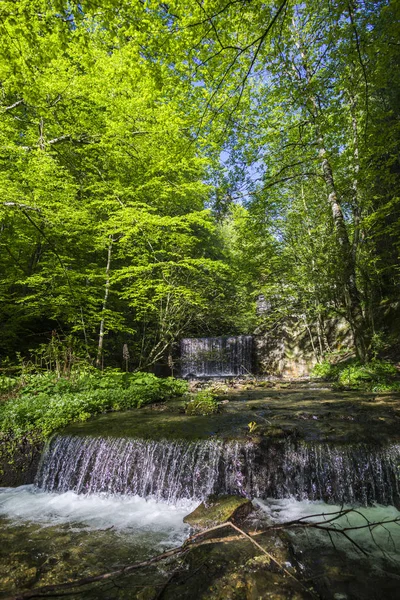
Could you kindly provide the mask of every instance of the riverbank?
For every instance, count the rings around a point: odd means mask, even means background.
[[[342,502],[356,508],[362,523],[384,521],[399,514],[393,505],[400,505],[398,470],[400,463],[400,394],[335,390],[322,382],[298,381],[273,382],[245,380],[214,382],[212,390],[219,402],[216,415],[189,415],[184,412],[188,397],[164,399],[132,410],[103,412],[67,426],[54,433],[42,459],[36,486],[0,489],[0,517],[3,542],[1,554],[4,597],[14,593],[106,572],[147,559],[185,541],[191,533],[183,518],[210,494],[234,494],[254,500],[258,508],[244,525],[246,530],[261,530],[267,523],[287,521],[302,515],[336,511]],[[246,539],[231,540],[232,532],[220,530],[202,546],[153,566],[146,567],[109,585],[85,588],[84,598],[155,600],[162,599],[252,600],[259,597],[281,600],[307,599],[307,587],[324,600],[374,600],[375,590],[383,590],[386,598],[393,598],[400,575],[400,558],[395,547],[397,530],[374,538],[367,526],[364,537],[356,539],[371,557],[357,556],[352,548],[334,539],[336,551],[326,535],[260,535],[256,540],[302,582],[300,586],[270,562]],[[34,467],[24,473],[25,481],[33,481]],[[199,381],[189,385],[192,392],[200,390]],[[81,591],[69,597],[82,598]],[[22,472],[20,462],[15,469]]]
[[[136,409],[155,402],[165,402],[171,399],[180,397],[186,393],[188,386],[186,382],[172,378],[161,379],[149,373],[125,373],[118,371],[102,373],[95,370],[74,373],[68,378],[57,377],[56,373],[48,372],[42,374],[24,375],[17,378],[1,377],[0,414],[0,486],[12,486],[32,483],[36,472],[42,450],[47,439],[55,432],[74,422],[84,422],[96,415],[110,412]]]
[[[144,439],[183,439],[187,440],[215,438],[259,441],[266,438],[282,439],[290,437],[300,440],[313,442],[378,444],[400,442],[400,393],[385,392],[379,393],[352,391],[334,391],[326,384],[303,381],[279,383],[267,388],[251,386],[232,388],[222,386],[214,391],[220,404],[219,413],[211,415],[186,415],[184,410],[185,400],[177,400],[145,406],[139,411],[117,412],[98,416],[83,423],[71,424],[63,431],[67,434],[78,435],[134,437]]]

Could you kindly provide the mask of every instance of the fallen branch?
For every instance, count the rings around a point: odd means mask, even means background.
[[[25,600],[31,598],[51,596],[52,592],[57,592],[87,585],[94,583],[112,579],[121,576],[125,575],[135,570],[149,566],[178,554],[185,554],[187,551],[181,546],[163,553],[145,561],[137,562],[114,571],[94,576],[90,576],[80,579],[64,583],[45,586],[40,587],[35,590],[30,590],[14,596],[4,599],[7,600]]]
[[[187,539],[184,544],[144,561],[137,562],[107,573],[87,577],[64,583],[44,586],[15,595],[4,600],[27,600],[33,598],[48,597],[53,595],[62,596],[71,594],[67,591],[95,583],[102,582],[124,576],[136,570],[154,565],[162,561],[175,556],[184,556],[194,548],[206,544],[225,543],[245,538],[276,565],[286,575],[292,579],[308,593],[311,597],[315,597],[314,592],[306,587],[303,583],[270,553],[257,542],[254,538],[273,531],[297,528],[310,529],[326,532],[333,544],[332,534],[340,534],[359,551],[365,555],[369,553],[350,537],[349,532],[367,528],[371,531],[378,526],[384,527],[389,524],[396,524],[400,526],[400,517],[375,523],[370,522],[356,509],[344,509],[329,513],[322,513],[310,516],[305,516],[295,520],[282,523],[272,524],[259,531],[252,531],[246,532],[231,522],[223,523],[194,534]],[[347,516],[352,513],[362,515],[367,522],[362,525],[349,526],[342,528],[336,525],[337,520]],[[211,533],[227,528],[231,528],[240,535],[229,536],[202,540],[203,537]]]
[[[126,575],[136,570],[150,566],[173,556],[184,555],[193,548],[201,545],[205,542],[197,541],[206,535],[215,531],[230,527],[236,531],[241,535],[225,539],[218,539],[219,542],[225,541],[229,541],[243,537],[249,541],[273,562],[288,576],[294,580],[304,589],[309,593],[313,595],[310,591],[271,554],[266,550],[250,535],[232,523],[228,522],[210,528],[193,535],[186,540],[183,545],[170,550],[145,561],[137,562],[114,571],[95,576],[91,576],[76,580],[60,584],[44,586],[21,593],[5,600],[25,600],[33,598],[46,597],[51,596],[53,592],[57,592],[57,595],[69,595],[60,593],[65,591],[95,583],[102,582]],[[216,543],[216,540],[210,540],[206,541]],[[268,527],[263,533],[269,529]]]

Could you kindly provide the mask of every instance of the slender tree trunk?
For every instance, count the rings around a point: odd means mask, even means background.
[[[324,178],[328,192],[328,199],[332,212],[337,239],[341,250],[341,257],[343,272],[344,293],[346,308],[348,319],[353,332],[355,348],[358,358],[362,361],[367,360],[367,351],[366,328],[356,281],[355,265],[353,251],[348,235],[343,213],[336,189],[331,165],[328,158],[324,143],[323,137],[320,133],[318,137],[319,149],[319,155],[321,162]]]
[[[350,95],[350,108],[352,125],[353,139],[353,159],[354,165],[353,170],[354,174],[352,184],[352,202],[354,230],[352,249],[354,262],[356,261],[358,248],[360,237],[360,230],[361,212],[359,198],[359,188],[358,183],[360,167],[359,156],[358,131],[358,127],[356,111],[356,101],[354,97]]]
[[[347,318],[353,333],[355,349],[358,358],[363,362],[367,359],[367,331],[356,281],[355,261],[352,246],[350,242],[344,217],[334,178],[333,171],[328,155],[323,134],[318,124],[321,110],[317,97],[312,93],[305,95],[305,106],[309,105],[309,110],[315,123],[316,139],[318,146],[318,154],[328,195],[328,202],[331,208],[336,236],[341,251],[342,273],[344,289],[344,295]],[[302,60],[307,84],[311,87],[311,74],[305,48],[301,40],[301,36],[294,19],[292,23],[296,37],[295,42]]]
[[[317,337],[319,346],[321,361],[324,355],[324,350],[322,340],[321,330],[320,323],[320,319],[318,314],[316,321],[316,323]]]
[[[319,361],[319,358],[317,350],[315,346],[314,341],[311,330],[310,328],[305,314],[304,313],[303,317],[306,329],[309,335],[310,340],[313,351],[316,361]]]
[[[106,280],[104,296],[102,308],[102,316],[100,324],[99,334],[98,349],[96,363],[96,368],[101,368],[102,364],[103,350],[104,339],[105,325],[105,310],[106,310],[109,293],[110,283],[110,272],[112,253],[113,237],[109,236],[109,241],[107,262],[106,269]]]
[[[319,309],[320,301],[319,295],[317,287],[314,283],[316,279],[315,276],[316,272],[314,255],[313,253],[311,260],[312,271],[313,277],[313,292],[315,299],[315,303],[317,307],[316,311],[317,317],[316,323],[317,337],[319,345],[320,355],[320,359],[322,360],[324,353],[322,342],[320,322],[321,318]],[[301,184],[301,192],[303,204],[305,210],[306,216],[306,222],[307,232],[309,237],[309,241],[312,252],[314,253],[314,247],[312,232],[310,226],[310,222],[308,206],[306,200],[304,192],[303,184]]]
[[[318,320],[323,342],[324,349],[324,353],[327,352],[331,352],[331,348],[329,342],[326,331],[325,321],[321,314],[318,315]]]

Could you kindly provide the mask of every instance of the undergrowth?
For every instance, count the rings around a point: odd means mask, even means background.
[[[364,364],[354,360],[350,360],[338,363],[334,363],[327,360],[320,363],[315,366],[311,373],[312,377],[321,379],[332,382],[334,388],[341,389],[346,388],[363,390],[376,392],[391,391],[400,391],[400,382],[398,379],[398,370],[394,364],[386,361],[376,359]]]
[[[4,399],[0,406],[0,433],[4,439],[12,437],[17,439],[30,434],[38,435],[45,439],[55,431],[73,422],[82,422],[99,413],[136,408],[155,402],[164,401],[184,394],[187,390],[187,382],[171,378],[161,379],[150,373],[125,373],[113,371],[103,374],[96,372],[72,376],[68,378],[59,378],[54,373],[35,374],[13,379],[4,377],[0,378],[0,393]]]
[[[196,393],[191,401],[186,404],[185,409],[185,413],[188,415],[211,415],[217,413],[219,410],[219,405],[214,394],[207,390],[205,390]]]

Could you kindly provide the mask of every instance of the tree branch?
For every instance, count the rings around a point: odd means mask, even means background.
[[[38,208],[32,207],[28,205],[20,203],[8,201],[3,203],[3,206],[8,207],[13,207],[18,208],[22,210],[29,210],[33,211],[40,212],[40,209]]]
[[[174,556],[182,556],[186,554],[193,548],[206,544],[222,542],[228,543],[238,539],[238,535],[212,539],[202,540],[203,537],[209,534],[229,527],[238,532],[240,536],[246,539],[273,562],[288,576],[293,579],[312,597],[316,597],[313,591],[309,589],[279,561],[257,542],[254,538],[262,535],[271,531],[299,528],[314,529],[327,532],[333,546],[334,546],[333,534],[340,534],[364,555],[369,555],[361,546],[350,537],[349,532],[365,528],[371,529],[393,523],[400,525],[400,517],[379,522],[372,523],[362,514],[367,523],[360,526],[350,526],[343,528],[333,526],[336,521],[352,513],[361,514],[355,509],[350,508],[329,513],[322,513],[315,515],[307,515],[298,519],[282,523],[273,524],[260,531],[244,531],[232,522],[223,523],[194,534],[187,539],[181,546],[177,547],[144,561],[137,562],[107,573],[86,577],[65,583],[49,585],[40,587],[35,590],[28,590],[4,600],[26,600],[34,598],[68,595],[68,591],[98,582],[102,582],[126,575],[138,569],[147,567]],[[319,521],[309,519],[323,518]]]
[[[22,99],[17,101],[11,105],[2,109],[5,111],[9,111],[15,108],[24,103],[24,100]]]

